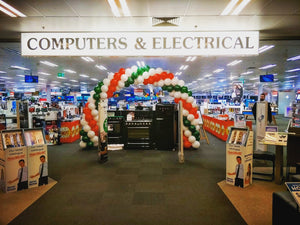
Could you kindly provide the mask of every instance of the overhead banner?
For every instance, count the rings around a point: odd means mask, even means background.
[[[22,55],[25,56],[167,56],[200,55],[258,55],[259,41],[259,31],[239,31],[237,32],[126,32],[116,33],[112,32],[108,33],[22,33],[21,40]]]

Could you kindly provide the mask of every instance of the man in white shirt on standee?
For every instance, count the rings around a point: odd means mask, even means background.
[[[45,160],[45,156],[43,155],[41,155],[40,158],[41,163],[39,167],[39,172],[36,174],[29,177],[33,178],[39,175],[40,176],[39,179],[39,184],[37,185],[41,186],[45,184],[46,186],[48,183],[48,164]]]

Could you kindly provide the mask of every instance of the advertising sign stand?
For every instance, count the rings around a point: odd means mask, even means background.
[[[99,135],[98,154],[98,159],[99,163],[103,163],[107,161],[108,159],[108,154],[107,149],[108,151],[107,134],[108,130],[107,125],[107,114],[108,100],[106,99],[104,100],[100,100],[100,103],[98,104],[99,120]]]
[[[253,150],[253,132],[246,128],[242,128],[232,127],[229,134],[226,144],[226,183],[231,185],[238,186],[243,188],[248,186],[252,184]]]
[[[267,151],[267,146],[261,143],[265,136],[265,128],[267,124],[268,118],[268,103],[266,102],[259,102],[257,103],[256,116],[256,150],[261,151]]]

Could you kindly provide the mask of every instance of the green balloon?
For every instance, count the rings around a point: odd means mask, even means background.
[[[131,76],[133,80],[137,78],[138,76],[138,74],[136,73],[132,73],[132,76]],[[128,79],[129,79],[129,78],[128,77]]]
[[[130,84],[127,80],[125,83],[125,87],[129,87],[130,85]]]
[[[90,140],[88,136],[83,136],[82,139],[83,142],[87,142],[86,143],[90,141]]]
[[[103,81],[99,82],[98,81],[98,85],[100,88],[104,85]]]
[[[137,70],[137,74],[138,76],[142,74],[143,72],[142,68],[139,67]]]
[[[94,145],[95,144],[91,141],[90,141],[88,142],[87,143],[87,147],[93,147]]]
[[[196,131],[196,127],[194,125],[190,125],[189,128],[189,129],[192,133]]]
[[[173,91],[173,87],[174,86],[171,85],[167,86],[167,90],[168,92],[172,92]]]
[[[178,85],[175,85],[174,88],[175,91],[180,91],[181,89],[182,88]]]
[[[133,84],[134,82],[133,78],[132,77],[128,77],[128,80],[127,80],[129,84]]]
[[[167,86],[165,84],[163,87],[162,85],[162,90],[166,90],[167,88]]]
[[[186,127],[189,127],[191,125],[189,120],[185,119],[184,118],[183,123]]]
[[[148,64],[146,67],[146,68],[147,73],[150,69],[150,66]]]
[[[86,136],[87,134],[84,130],[80,130],[80,135],[82,136]]]
[[[197,131],[195,131],[191,134],[197,138],[198,137],[200,137],[200,135],[199,131],[195,130]]]
[[[188,88],[185,86],[181,87],[181,91],[180,89],[181,93],[188,93]]]
[[[98,95],[101,91],[101,87],[97,86],[94,88],[94,90]]]
[[[195,140],[200,141],[200,136],[199,136],[195,138],[197,139]]]
[[[192,91],[188,91],[188,96],[192,96]]]
[[[98,93],[95,93],[93,96],[93,97],[95,100],[99,100],[100,96]]]

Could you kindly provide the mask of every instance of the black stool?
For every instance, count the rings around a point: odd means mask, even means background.
[[[258,177],[254,177],[253,175],[253,179],[259,180],[272,181],[274,180],[275,166],[275,154],[271,152],[265,151],[254,151],[253,154],[253,159],[262,160],[270,161],[272,162],[273,170],[272,174],[267,173],[253,172],[253,174],[262,175],[269,177],[271,177],[271,179],[269,179]]]

